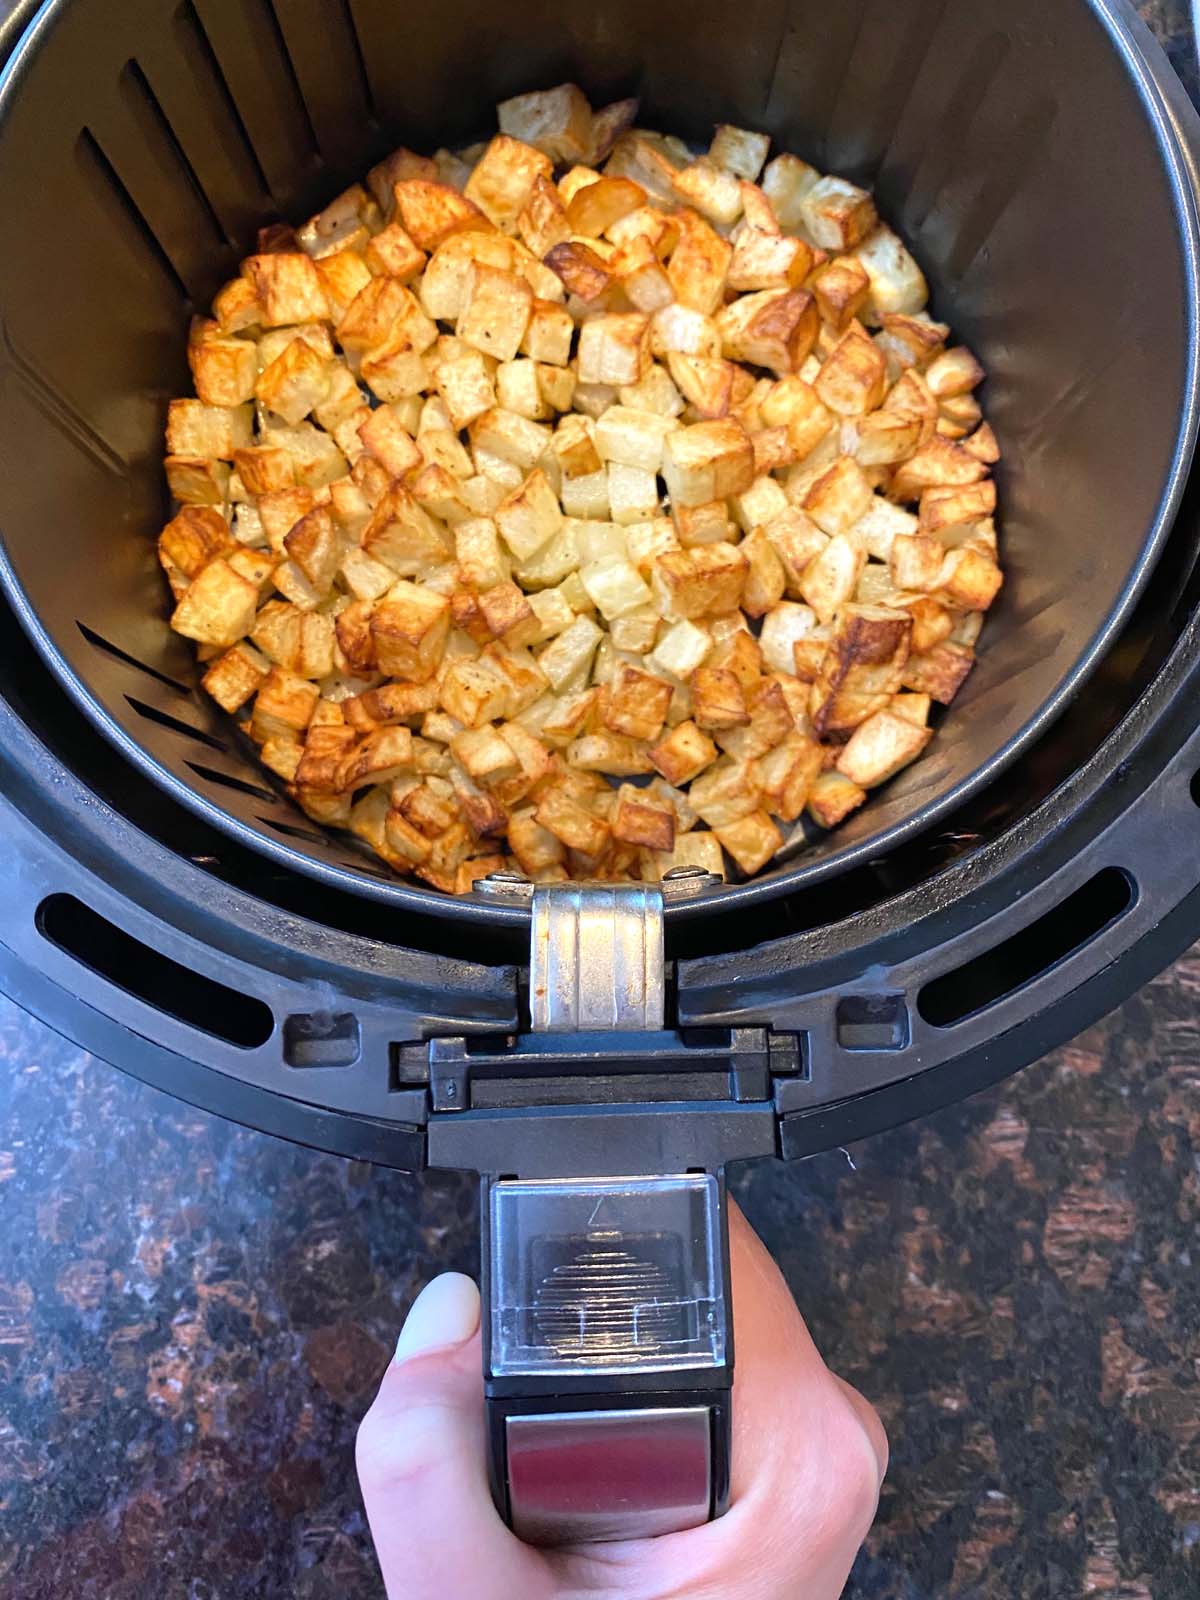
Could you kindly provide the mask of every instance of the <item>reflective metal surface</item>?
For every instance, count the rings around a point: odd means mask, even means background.
[[[530,1007],[534,1031],[565,1032],[618,1029],[661,1029],[664,1024],[664,950],[662,893],[656,885],[537,885],[532,898],[530,978]]]
[[[507,1419],[508,1474],[512,1525],[518,1536],[533,1543],[554,1544],[647,1537],[697,1526],[709,1519],[711,1492],[711,1413],[706,1406],[527,1415]]]

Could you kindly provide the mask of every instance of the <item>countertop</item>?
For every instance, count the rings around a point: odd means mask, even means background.
[[[5,1001],[0,1003],[0,1595],[18,1600],[373,1600],[382,1593],[353,1472],[353,1438],[413,1294],[437,1271],[476,1264],[474,1185],[447,1175],[417,1179],[319,1156],[186,1108],[81,1052]],[[877,1524],[846,1593],[853,1600],[1193,1600],[1200,1590],[1200,1276],[1191,1254],[1200,1216],[1200,946],[1102,1024],[997,1089],[921,1123],[791,1168],[764,1163],[737,1178],[734,1189],[781,1264],[829,1362],[873,1398],[888,1422],[894,1454]],[[1158,0],[1143,8],[1194,94],[1198,87],[1182,0]]]

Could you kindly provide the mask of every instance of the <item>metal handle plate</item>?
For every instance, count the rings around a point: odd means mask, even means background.
[[[656,885],[619,885],[565,884],[535,887],[531,907],[530,1006],[534,1032],[662,1029],[664,1021],[664,967],[663,896]]]

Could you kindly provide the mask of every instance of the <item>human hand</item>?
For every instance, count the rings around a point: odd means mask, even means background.
[[[357,1437],[357,1469],[389,1600],[576,1600],[583,1596],[611,1596],[626,1600],[836,1600],[874,1516],[889,1449],[882,1424],[867,1400],[825,1367],[776,1264],[732,1201],[729,1221],[736,1352],[731,1503],[726,1516],[699,1528],[651,1539],[544,1549],[525,1545],[508,1529],[494,1508],[487,1479],[478,1292],[470,1278],[448,1273],[427,1285],[408,1315],[396,1353]]]

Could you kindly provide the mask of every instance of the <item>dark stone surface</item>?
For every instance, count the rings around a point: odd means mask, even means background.
[[[446,1176],[418,1180],[321,1157],[187,1109],[83,1054],[4,1001],[0,1003],[0,1595],[10,1600],[351,1600],[381,1594],[353,1472],[353,1436],[413,1293],[438,1270],[474,1266],[477,1223],[472,1185]],[[1200,1282],[1191,1254],[1200,1215],[1200,957],[1197,950],[1104,1023],[1003,1087],[921,1124],[791,1169],[763,1164],[740,1178],[736,1191],[782,1265],[829,1361],[877,1402],[889,1423],[894,1457],[878,1523],[847,1592],[857,1600],[1192,1600],[1200,1591]],[[1161,0],[1142,8],[1193,93],[1197,85],[1184,4]]]

